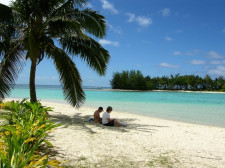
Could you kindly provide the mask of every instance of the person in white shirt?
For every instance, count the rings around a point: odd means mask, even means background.
[[[112,113],[112,107],[110,106],[108,106],[106,110],[107,111],[103,113],[102,120],[102,124],[106,126],[126,126],[126,124],[121,123],[115,119],[111,119],[110,116],[111,111]]]

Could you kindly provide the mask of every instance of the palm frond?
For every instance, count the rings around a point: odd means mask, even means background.
[[[110,56],[107,50],[106,50],[97,42],[93,39],[87,36],[83,35],[83,37],[78,36],[66,37],[62,38],[64,39],[60,39],[60,43],[65,50],[69,53],[73,55],[79,55],[81,58],[82,59],[87,62],[88,65],[101,75],[104,75],[107,67],[107,64],[109,61]]]
[[[105,17],[102,15],[98,14],[98,12],[90,9],[86,9],[81,11],[82,10],[76,9],[75,9],[74,13],[74,17],[81,25],[85,30],[86,31],[91,34],[99,38],[103,38],[105,36],[106,28],[106,24]]]
[[[35,0],[15,0],[17,1],[12,1],[12,3],[11,7],[13,10],[18,12],[21,16],[24,21],[29,21],[32,17],[33,15],[34,17],[34,12],[37,10],[33,7],[35,7]]]
[[[49,37],[55,38],[59,38],[63,37],[68,34],[74,33],[79,34],[81,34],[83,29],[81,25],[78,20],[73,18],[74,14],[74,1],[72,0],[68,0],[62,5],[57,7],[52,13],[45,21],[41,29],[40,33],[45,32],[51,36]]]
[[[39,10],[40,16],[50,16],[52,12],[53,11],[57,8],[59,7],[57,6],[62,6],[65,2],[65,0],[35,0],[37,4],[38,7],[36,8]]]
[[[7,6],[0,4],[0,99],[4,98],[10,94],[10,91],[13,87],[20,71],[22,70],[23,66],[22,46],[22,43],[18,40],[14,40],[13,37],[15,37],[15,29],[13,23],[14,21],[13,12],[11,8]]]
[[[72,0],[70,0],[55,10],[53,14],[52,14],[50,18],[53,17],[53,18],[56,17],[62,16],[66,18],[72,20],[70,21],[75,21],[79,23],[84,30],[93,35],[97,37],[101,38],[105,36],[106,24],[105,17],[102,15],[98,14],[98,12],[90,9],[87,9],[81,10],[77,8],[74,9],[74,5]]]
[[[2,4],[0,4],[0,42],[1,42],[6,39],[10,40],[10,39],[14,33],[15,31],[14,27],[13,26],[13,13],[11,8]]]
[[[101,37],[105,36],[106,26],[105,18],[97,12],[90,9],[83,9],[89,0],[14,0],[11,5],[11,9],[1,4],[0,5],[0,87],[0,99],[10,94],[8,93],[15,83],[15,80],[18,76],[19,70],[21,70],[23,62],[21,59],[23,59],[22,52],[26,53],[27,55],[26,59],[30,59],[39,62],[45,57],[50,58],[54,61],[56,68],[60,76],[60,80],[62,84],[65,98],[71,105],[78,107],[82,104],[85,98],[85,95],[82,89],[82,81],[80,75],[76,66],[69,55],[79,56],[83,60],[87,62],[87,64],[101,75],[104,75],[106,70],[109,59],[109,53],[96,41],[85,34],[89,33],[96,37]],[[58,48],[54,45],[54,39],[58,39],[62,47]],[[17,41],[13,42],[16,38]]]
[[[41,29],[40,33],[47,31],[50,37],[55,38],[59,38],[63,37],[68,34],[74,33],[78,34],[82,34],[82,28],[80,24],[77,20],[70,18],[66,16],[57,16],[53,17],[50,17],[50,18],[46,20]]]
[[[0,64],[0,99],[4,98],[10,94],[10,90],[14,87],[15,83],[15,81],[18,77],[18,75],[21,71],[24,65],[24,58],[23,56],[21,43],[17,42],[13,42],[8,46],[7,50],[2,50],[0,54],[3,57]]]
[[[22,15],[25,20],[29,20],[31,18],[40,17],[44,16],[45,17],[49,17],[52,13],[56,9],[63,5],[64,4],[69,1],[72,5],[72,7],[76,7],[83,8],[83,6],[85,6],[87,2],[87,0],[16,0],[18,1],[13,1],[12,4],[13,9],[17,11]]]
[[[51,17],[57,16],[66,15],[69,13],[70,14],[73,10],[74,4],[72,0],[69,0],[67,1],[63,4],[55,8],[55,10],[53,10],[50,16]]]
[[[1,23],[7,21],[7,22],[12,21],[12,9],[9,7],[5,5],[0,3],[0,21]]]
[[[51,58],[53,60],[57,70],[60,76],[60,81],[62,85],[63,89],[64,96],[67,101],[73,106],[80,107],[80,105],[84,102],[85,98],[85,95],[82,89],[82,81],[79,73],[74,62],[71,59],[63,50],[53,45],[51,45],[49,49],[46,52],[50,59]]]

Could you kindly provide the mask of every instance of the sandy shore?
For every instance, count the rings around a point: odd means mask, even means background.
[[[202,168],[206,167],[225,168],[225,128],[221,128],[197,125],[157,119],[138,115],[113,111],[111,115],[112,118],[117,118],[128,124],[128,127],[107,127],[99,124],[89,123],[88,120],[92,115],[95,109],[83,107],[78,110],[73,108],[68,105],[62,104],[43,102],[44,105],[54,107],[54,112],[51,111],[52,119],[62,125],[51,134],[51,139],[58,153],[57,157],[63,160],[68,160],[67,165],[74,167],[159,167],[184,167],[189,168],[191,167]]]
[[[127,123],[129,127],[108,127],[98,124],[88,122],[88,119],[92,116],[95,109],[83,107],[78,110],[66,104],[46,102],[42,102],[43,104],[54,108],[54,111],[50,113],[52,120],[63,125],[54,130],[51,134],[49,138],[53,144],[57,159],[69,161],[65,165],[73,167],[91,167],[118,168],[141,167],[190,168],[225,168],[225,128],[211,127],[171,121],[152,118],[144,116],[114,111],[110,114],[112,118],[117,118],[121,121]]]

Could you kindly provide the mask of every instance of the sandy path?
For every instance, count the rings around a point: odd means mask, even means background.
[[[78,110],[73,108],[68,105],[55,103],[43,102],[43,104],[54,108],[54,112],[50,112],[53,120],[63,125],[55,129],[50,138],[58,153],[57,158],[70,161],[66,164],[72,167],[147,167],[151,167],[206,168],[225,168],[225,128],[221,128],[197,125],[158,119],[126,113],[112,111],[111,118],[118,118],[122,121],[127,123],[129,127],[108,127],[97,124],[87,122],[90,116],[92,116],[94,109],[84,107]]]

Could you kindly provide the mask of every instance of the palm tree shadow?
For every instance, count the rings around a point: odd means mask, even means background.
[[[75,131],[77,129],[82,129],[92,134],[93,134],[97,133],[94,131],[89,127],[88,126],[88,118],[89,120],[90,116],[85,116],[79,115],[82,113],[78,113],[76,114],[72,117],[71,117],[67,115],[61,114],[51,115],[51,119],[52,121],[58,123],[56,124],[61,124],[63,128],[67,128],[73,126],[74,126]]]
[[[67,128],[73,126],[74,126],[73,130],[81,130],[81,129],[86,131],[92,134],[98,133],[91,128],[93,126],[94,126],[101,129],[106,129],[119,132],[127,132],[127,130],[122,127],[108,127],[101,124],[96,123],[92,122],[89,122],[89,119],[94,117],[92,116],[94,115],[88,115],[84,116],[80,114],[82,113],[76,113],[75,115],[71,117],[63,114],[55,114],[51,115],[51,119],[52,121],[62,125],[63,128]]]
[[[91,122],[87,121],[94,116],[92,115],[86,115],[84,116],[80,114],[82,113],[77,113],[71,117],[71,116],[66,115],[62,114],[58,114],[54,113],[51,117],[51,119],[52,121],[62,125],[63,128],[67,128],[72,126],[74,130],[81,130],[81,129],[88,132],[88,133],[93,134],[98,133],[91,128],[94,126],[100,129],[106,129],[110,131],[114,131],[123,133],[132,131],[133,130],[144,132],[153,133],[157,131],[162,128],[168,128],[169,126],[145,124],[140,123],[139,125],[137,122],[133,123],[138,119],[133,118],[127,119],[122,119],[118,120],[125,123],[129,125],[126,127],[113,127],[105,126],[101,124]]]
[[[139,132],[144,132],[153,133],[160,130],[160,129],[165,128],[169,128],[169,126],[165,125],[158,125],[146,124],[134,122],[138,120],[134,118],[129,118],[131,119],[124,119],[120,121],[124,122],[128,124],[128,127],[125,127],[129,130],[135,130]]]

